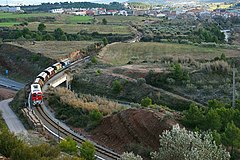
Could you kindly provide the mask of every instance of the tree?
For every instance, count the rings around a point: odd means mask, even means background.
[[[133,155],[135,154],[133,152],[127,153],[129,152],[125,152],[121,155],[120,160],[143,160],[141,156],[137,155]]]
[[[56,40],[61,40],[62,36],[64,35],[64,31],[60,28],[58,28],[54,30],[54,36]]]
[[[90,142],[88,141],[84,141],[86,142],[83,142],[80,148],[80,153],[81,157],[87,160],[95,160],[95,149],[94,145]]]
[[[208,107],[214,109],[218,108],[222,108],[225,107],[225,104],[222,102],[218,100],[214,99],[213,100],[209,100],[208,103]]]
[[[230,158],[230,154],[221,146],[217,146],[211,134],[207,133],[202,134],[197,132],[188,131],[184,128],[180,129],[179,125],[174,125],[171,131],[167,131],[169,130],[163,132],[162,136],[160,136],[160,147],[158,151],[159,152],[153,152],[151,153],[152,159],[157,160],[189,160],[196,159],[200,160],[204,159],[209,160],[229,160]]]
[[[105,25],[107,24],[107,21],[104,17],[102,20],[102,24]]]
[[[41,155],[39,154],[37,154],[37,152],[33,150],[32,149],[32,148],[25,144],[23,144],[19,146],[13,150],[11,154],[10,159],[15,160],[31,160],[40,159],[41,157]]]
[[[106,46],[108,43],[108,41],[106,37],[104,37],[102,41],[103,41],[104,46]]]
[[[180,64],[179,63],[175,63],[177,64],[174,64],[173,68],[174,70],[173,75],[176,80],[182,80],[183,76],[183,70]]]
[[[48,33],[43,36],[43,40],[49,41],[50,40],[55,40],[54,36],[52,36],[52,35]]]
[[[76,154],[77,152],[77,142],[72,139],[71,137],[67,137],[66,139],[62,140],[59,144],[60,149],[65,152],[71,154]]]
[[[102,120],[103,116],[101,112],[98,111],[100,110],[94,110],[90,112],[89,115],[91,121],[97,123],[98,123]]]
[[[119,80],[115,80],[112,85],[112,89],[114,93],[119,94],[123,89],[123,87],[120,81]]]
[[[149,107],[147,106],[152,105],[152,99],[148,97],[145,98],[141,100],[141,105],[145,107]]]
[[[238,127],[237,128],[233,122],[229,123],[228,122],[226,129],[225,127],[225,131],[222,136],[222,140],[224,145],[232,147],[231,148],[231,153],[233,153],[235,146],[236,148],[240,147],[240,129]]]
[[[31,147],[31,150],[37,152],[35,153],[39,156],[37,157],[41,157],[44,158],[42,157],[53,159],[59,156],[60,152],[59,147],[48,145],[50,144],[45,143],[43,144],[42,144],[35,146]]]
[[[60,40],[63,41],[67,41],[67,37],[64,33],[62,36],[61,34]]]
[[[224,131],[224,129],[228,126],[226,125],[232,121],[235,121],[235,118],[237,121],[237,117],[235,117],[235,116],[238,111],[239,110],[235,110],[231,108],[227,108],[223,107],[221,108],[217,108],[216,110],[218,114],[219,115],[220,115],[222,127],[221,127],[222,129],[220,130]]]
[[[208,129],[215,130],[219,131],[221,128],[221,118],[217,111],[212,109],[210,109],[206,115],[205,119],[205,123],[203,124],[206,131]]]
[[[3,129],[1,133],[0,134],[0,153],[6,157],[10,157],[11,154],[14,149],[19,147],[23,142],[17,139],[17,138],[14,134],[9,132],[7,129]]]
[[[41,32],[45,31],[46,29],[46,27],[44,23],[40,23],[38,26],[38,31]]]
[[[204,119],[204,111],[203,109],[199,107],[194,104],[191,104],[189,109],[186,111],[184,113],[183,123],[187,126],[192,128],[199,127],[197,128],[201,127],[202,123]]]

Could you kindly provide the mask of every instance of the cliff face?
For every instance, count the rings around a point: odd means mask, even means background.
[[[140,144],[146,147],[149,147],[154,150],[157,150],[159,146],[159,136],[164,130],[171,129],[172,125],[177,123],[174,117],[175,117],[174,113],[171,113],[164,110],[160,111],[154,111],[146,109],[128,109],[121,112],[111,116],[104,118],[100,125],[92,131],[92,138],[97,142],[104,145],[109,147],[120,153],[126,150],[126,146],[133,144]]]

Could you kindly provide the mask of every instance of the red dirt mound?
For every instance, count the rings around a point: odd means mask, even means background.
[[[100,125],[92,131],[92,139],[101,144],[113,149],[121,154],[125,149],[126,145],[133,143],[142,144],[147,147],[150,147],[156,151],[159,146],[159,136],[164,130],[172,128],[170,127],[178,122],[174,119],[175,115],[174,114],[164,110],[159,112],[146,109],[128,109],[121,112],[111,116],[104,118]]]

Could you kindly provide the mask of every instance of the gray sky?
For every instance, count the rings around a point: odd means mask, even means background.
[[[107,3],[114,1],[122,1],[122,2],[125,0],[0,0],[0,5],[6,5],[8,2],[8,5],[22,5],[37,4],[45,3],[50,2],[52,3],[57,2],[83,2],[85,1],[90,2]]]

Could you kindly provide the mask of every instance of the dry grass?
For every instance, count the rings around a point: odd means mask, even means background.
[[[60,87],[48,91],[49,94],[53,94],[59,96],[62,103],[64,103],[76,108],[80,107],[81,108],[86,111],[97,110],[99,110],[104,115],[108,115],[112,113],[123,109],[124,108],[117,103],[112,101],[110,101],[105,98],[97,96],[85,95],[79,95],[79,96],[73,92],[65,88]]]
[[[131,22],[131,23],[138,24],[144,24],[145,21],[155,21],[159,20],[158,18],[154,18],[135,16],[97,16],[95,17],[99,23],[101,23],[103,18],[105,18],[107,20],[108,24],[118,24],[122,25],[123,24],[127,24]]]
[[[36,41],[36,44],[34,45],[31,44],[33,43],[27,42],[22,45],[20,45],[16,43],[10,43],[24,48],[36,53],[40,53],[47,57],[58,60],[66,57],[69,53],[86,48],[90,45],[96,43],[92,41]]]
[[[107,33],[120,34],[130,34],[130,28],[127,26],[111,25],[87,24],[53,24],[45,23],[47,32],[48,31],[52,31],[51,32],[58,28],[60,28],[65,32],[74,34],[79,32],[82,30],[84,30],[88,32],[89,33],[95,32],[109,34]],[[36,31],[39,24],[38,22],[33,22],[35,23],[29,23],[28,27],[31,31],[32,30]]]
[[[150,61],[161,60],[162,57],[165,57],[169,55],[174,57],[176,56],[180,57],[189,56],[193,58],[194,59],[212,59],[215,57],[220,56],[223,52],[227,57],[232,56],[230,57],[237,56],[239,52],[240,51],[234,50],[217,48],[211,47],[211,48],[195,46],[192,45],[176,44],[160,43],[150,42],[141,42],[137,43],[117,43],[109,45],[100,52],[99,57],[103,59],[105,62],[117,65],[127,64],[130,60],[134,60],[134,62]]]
[[[201,63],[201,68],[203,71],[210,72],[221,72],[219,73],[225,72],[225,73],[230,71],[231,69],[228,63],[224,61],[215,61],[213,62],[209,62],[202,64]]]

